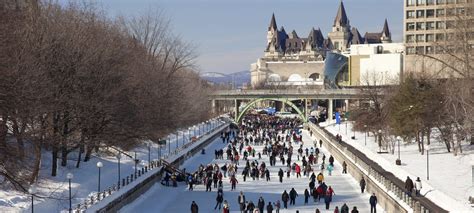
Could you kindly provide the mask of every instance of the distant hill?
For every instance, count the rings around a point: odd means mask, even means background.
[[[202,73],[201,76],[204,79],[210,82],[217,84],[232,84],[234,81],[237,87],[242,87],[242,85],[247,84],[247,86],[250,82],[250,71],[241,71],[239,72],[238,72],[227,74],[210,72],[206,73]]]

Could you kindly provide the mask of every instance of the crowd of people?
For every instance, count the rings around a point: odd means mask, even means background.
[[[358,213],[356,205],[351,208],[346,203],[331,209],[331,203],[336,192],[329,183],[328,176],[331,176],[335,167],[333,155],[328,157],[320,150],[322,146],[322,140],[304,141],[312,145],[304,147],[301,132],[301,121],[296,118],[285,118],[263,115],[247,115],[237,129],[229,129],[221,133],[221,142],[226,144],[225,148],[214,151],[215,159],[224,160],[222,165],[215,164],[201,165],[194,173],[190,174],[186,180],[189,190],[193,190],[194,184],[203,184],[208,192],[216,191],[216,204],[213,209],[218,209],[225,213],[229,212],[231,207],[224,197],[224,184],[231,184],[231,191],[237,190],[238,181],[237,177],[241,176],[243,181],[253,181],[261,179],[267,181],[271,180],[270,168],[278,165],[277,174],[279,183],[288,182],[285,186],[292,183],[288,179],[292,176],[298,178],[307,178],[309,187],[299,193],[293,188],[284,189],[279,200],[267,201],[261,196],[255,203],[245,197],[245,193],[241,191],[236,199],[238,204],[235,208],[244,213],[261,213],[265,211],[269,213],[279,213],[281,209],[286,209],[290,206],[295,205],[298,197],[304,198],[304,205],[309,205],[310,201],[315,204],[324,202],[323,207],[316,207],[314,211],[319,213],[321,208],[339,213]],[[374,193],[369,201],[374,213],[377,199]],[[191,213],[198,213],[198,205],[193,201],[191,207]],[[342,168],[342,174],[347,173],[347,164],[343,161]],[[364,193],[365,183],[361,180],[361,193]],[[268,164],[263,161],[268,159]]]

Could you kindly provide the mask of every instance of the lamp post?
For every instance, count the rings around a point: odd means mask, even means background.
[[[71,181],[73,178],[73,174],[71,173],[67,173],[67,177],[69,184],[69,213],[72,213],[72,198],[71,193],[72,195],[71,190]]]
[[[148,161],[150,164],[151,160],[151,142],[147,142],[148,152]]]
[[[177,130],[176,135],[176,151],[178,149],[179,139],[179,130]]]
[[[28,190],[28,191],[31,196],[31,212],[34,213],[34,195],[36,192],[37,191],[36,186],[34,183],[33,185],[31,185],[29,189]]]
[[[364,125],[365,136],[365,147],[367,143],[366,142],[367,142],[366,138],[367,140],[367,125]]]
[[[396,165],[401,165],[400,150],[400,141],[403,139],[399,136],[397,136],[397,139],[396,137],[398,144],[398,159],[396,161]]]
[[[135,163],[134,172],[134,179],[136,179],[137,175],[137,165],[138,163],[137,154],[135,150],[134,155],[134,165]]]
[[[429,157],[430,145],[426,145],[425,149],[426,148],[427,163],[427,180],[429,180]]]
[[[121,164],[120,166],[121,153],[118,153],[116,157],[118,161],[118,165],[117,163],[118,167],[118,189],[120,189],[121,183],[120,184],[121,179],[120,174],[120,170]]]
[[[380,128],[378,131],[379,135],[378,133],[378,138],[379,152],[381,152],[382,142],[382,131]]]
[[[98,192],[100,192],[100,188],[101,174],[101,168],[103,167],[103,163],[99,161],[99,163],[98,161],[96,165],[98,168]]]

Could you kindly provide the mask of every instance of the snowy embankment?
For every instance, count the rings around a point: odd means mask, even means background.
[[[398,157],[398,149],[396,146],[394,154],[378,154],[379,148],[373,136],[364,137],[364,132],[355,132],[355,140],[350,138],[354,135],[351,123],[347,122],[347,131],[345,122],[341,125],[333,124],[320,124],[334,135],[339,134],[345,142],[351,145],[367,155],[370,158],[375,161],[386,170],[391,172],[404,182],[408,175],[413,180],[420,176],[423,187],[420,194],[422,194],[443,208],[451,212],[473,212],[474,210],[468,202],[469,196],[474,196],[474,189],[472,183],[471,171],[472,167],[471,163],[474,159],[474,146],[463,145],[463,153],[456,156],[446,151],[445,145],[436,138],[431,139],[431,148],[429,152],[429,180],[427,180],[427,155],[421,155],[418,151],[418,147],[416,143],[406,143],[402,142],[400,145],[401,166],[397,166],[395,162]]]
[[[102,149],[99,155],[94,153],[88,162],[81,162],[79,169],[75,167],[78,152],[71,152],[68,156],[68,165],[64,167],[59,166],[56,178],[51,176],[51,153],[45,150],[42,154],[41,168],[38,180],[36,197],[34,199],[34,211],[47,213],[63,211],[69,209],[69,192],[68,181],[66,177],[67,173],[72,173],[74,176],[71,182],[72,200],[73,208],[89,196],[97,193],[98,187],[98,169],[95,165],[99,162],[103,163],[101,170],[101,191],[107,188],[118,182],[118,159],[115,157],[117,153],[114,149]],[[178,149],[184,144],[188,144],[193,136],[204,139],[207,132],[212,131],[211,128],[220,129],[224,123],[222,120],[213,120],[212,123],[203,123],[178,132],[178,135],[172,133],[168,138],[171,144],[160,147],[154,143],[150,144],[150,152],[145,142],[134,149],[126,152],[129,156],[122,155],[120,162],[120,177],[123,178],[134,173],[135,169],[134,156],[142,162],[147,163],[149,154],[151,160],[157,160],[160,156],[164,157]],[[31,195],[13,190],[0,190],[0,212],[31,212]],[[171,154],[169,158],[174,157]]]

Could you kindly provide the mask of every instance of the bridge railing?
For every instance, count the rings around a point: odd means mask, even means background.
[[[345,88],[341,89],[322,90],[300,89],[274,89],[252,90],[218,90],[212,93],[211,95],[246,95],[244,94],[251,95],[257,95],[278,94],[332,94],[347,95],[347,94],[351,95],[355,95],[360,94],[361,90],[359,89],[352,89],[354,88],[348,89]]]

